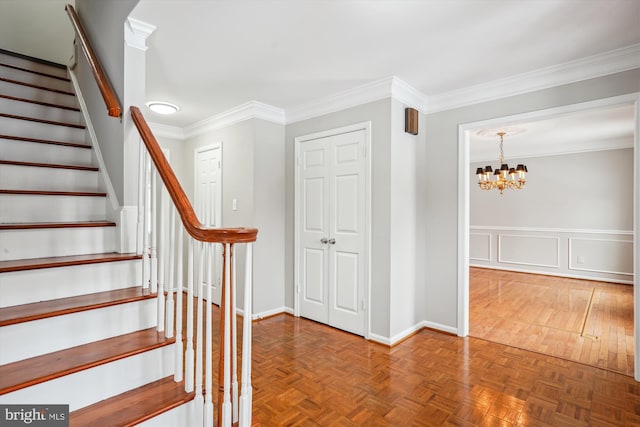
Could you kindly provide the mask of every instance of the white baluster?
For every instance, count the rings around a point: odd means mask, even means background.
[[[205,372],[205,396],[204,415],[205,427],[213,427],[213,385],[212,380],[213,376],[212,343],[213,336],[212,331],[212,266],[214,250],[213,243],[206,243],[207,251],[205,260],[207,272],[207,280],[206,285],[207,289],[206,304],[206,326],[205,349],[205,357],[206,361]]]
[[[162,186],[160,193],[160,200],[159,223],[158,236],[159,240],[158,249],[158,270],[157,285],[158,289],[157,296],[157,331],[159,332],[164,331],[165,325],[165,297],[164,293],[166,254],[167,253],[166,218],[167,201],[168,195]]]
[[[196,338],[195,367],[195,390],[194,407],[195,419],[188,425],[199,426],[203,425],[204,406],[203,385],[203,330],[204,326],[203,321],[203,296],[201,284],[203,283],[207,247],[201,242],[197,242],[198,250],[198,264],[196,278],[197,276],[197,284],[199,288],[197,301]]]
[[[157,293],[157,270],[158,266],[157,253],[157,233],[158,235],[157,222],[157,174],[154,167],[152,165],[151,176],[151,184],[150,195],[151,199],[150,214],[150,237],[151,241],[150,246],[150,289],[152,293]]]
[[[250,427],[252,419],[252,397],[251,374],[252,336],[252,243],[246,243],[245,273],[244,300],[243,335],[242,354],[242,387],[240,401],[240,410],[239,427]]]
[[[174,336],[173,326],[174,316],[174,307],[173,292],[175,288],[175,265],[176,261],[175,256],[175,220],[176,214],[175,207],[172,206],[170,210],[169,229],[169,260],[168,258],[169,271],[167,283],[167,290],[168,292],[166,301],[165,320],[165,337],[170,338]]]
[[[143,282],[142,286],[145,290],[149,288],[151,275],[150,268],[150,254],[151,212],[151,159],[147,153],[144,158],[144,207],[143,230],[143,261],[142,268]]]
[[[224,379],[222,413],[221,425],[226,427],[231,426],[232,420],[232,411],[230,394],[231,382],[231,359],[231,324],[230,293],[231,289],[230,284],[231,279],[230,274],[230,261],[231,253],[230,244],[225,243],[224,270],[225,274],[223,286],[225,319],[224,324],[224,356],[223,363]]]
[[[142,255],[144,244],[143,240],[144,232],[143,220],[144,216],[144,175],[145,167],[144,167],[146,152],[142,140],[139,141],[139,155],[138,178],[138,191],[137,224],[136,255]]]
[[[183,286],[183,227],[181,221],[178,225],[177,234],[177,266],[176,289],[176,303],[175,320],[176,338],[174,346],[175,350],[175,365],[174,380],[177,382],[182,381],[183,377],[183,353],[182,330],[183,308],[182,306]]]
[[[186,304],[187,308],[186,331],[185,373],[185,392],[191,392],[194,390],[194,363],[193,310],[194,269],[195,268],[194,263],[194,239],[189,238],[188,255],[187,300]]]
[[[231,313],[230,317],[231,323],[231,349],[232,353],[231,364],[231,391],[232,413],[232,421],[234,424],[238,422],[238,395],[237,360],[237,316],[236,295],[237,289],[236,282],[236,262],[237,254],[234,249],[234,246],[231,246],[231,288]]]

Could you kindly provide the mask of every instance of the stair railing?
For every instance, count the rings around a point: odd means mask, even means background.
[[[157,295],[158,315],[157,329],[170,338],[175,336],[174,351],[175,358],[174,381],[184,381],[185,392],[194,393],[193,410],[186,425],[212,427],[214,423],[213,395],[217,395],[217,425],[226,427],[231,425],[250,426],[252,403],[251,368],[252,306],[252,253],[258,230],[254,228],[208,228],[200,221],[153,134],[138,107],[132,106],[129,111],[140,136],[138,191],[138,230],[137,251],[142,257],[142,286]],[[120,117],[121,110],[114,92],[100,63],[72,6],[67,4],[66,9],[76,32],[77,38],[88,61],[105,100],[110,116]],[[212,292],[216,245],[222,245],[222,275],[221,286],[218,389],[213,388],[213,321]],[[237,380],[236,275],[235,247],[239,244],[246,245],[245,258],[241,385],[240,397]],[[186,301],[183,301],[184,285],[183,281],[184,251],[185,239],[187,246]],[[195,314],[193,301],[197,298]],[[182,336],[183,326],[187,332]],[[203,292],[202,285],[207,283]]]
[[[218,426],[230,426],[238,422],[240,426],[251,426],[252,389],[251,385],[252,245],[257,236],[257,228],[208,228],[201,223],[138,107],[131,106],[131,116],[141,136],[139,192],[139,229],[143,231],[138,250],[143,260],[142,284],[158,295],[158,331],[164,330],[166,338],[175,336],[175,381],[185,381],[185,391],[195,393],[194,411],[196,418],[191,425],[213,426],[214,395],[217,394]],[[215,244],[222,244],[223,265],[220,310],[220,348],[217,393],[213,386],[213,318],[212,300],[213,272],[215,264]],[[237,378],[236,281],[235,248],[237,244],[246,244],[242,344],[241,395]],[[185,241],[183,230],[187,232],[187,257],[186,304],[183,304],[183,248]],[[186,338],[182,338],[183,320],[186,324]],[[158,188],[158,176],[163,184],[163,188]],[[195,314],[193,301],[198,295]],[[202,421],[197,417],[203,413]],[[201,286],[205,282],[205,291]]]

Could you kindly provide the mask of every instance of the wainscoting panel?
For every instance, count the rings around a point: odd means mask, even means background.
[[[633,242],[629,241],[608,239],[582,238],[569,238],[569,269],[574,270],[627,275],[633,276]]]
[[[502,263],[517,264],[538,267],[546,267],[559,268],[560,238],[552,236],[536,236],[503,234],[498,234],[498,261]]]
[[[491,261],[491,243],[492,241],[490,233],[475,233],[471,232],[470,235],[469,249],[470,255],[470,260],[485,261]]]
[[[622,230],[568,229],[521,227],[471,226],[469,241],[469,262],[471,266],[594,280],[606,281],[633,285],[634,270],[633,259],[633,244],[634,236],[632,231]]]

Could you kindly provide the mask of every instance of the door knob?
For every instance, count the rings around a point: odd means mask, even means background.
[[[320,240],[322,244],[326,244],[330,242],[329,241],[326,237],[324,238],[323,238]]]
[[[332,245],[334,245],[336,242],[335,238],[332,238],[328,240],[328,243]]]

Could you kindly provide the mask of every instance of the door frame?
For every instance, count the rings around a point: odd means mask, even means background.
[[[471,132],[487,127],[494,127],[529,120],[537,120],[568,113],[615,105],[633,105],[635,109],[634,144],[633,230],[634,234],[634,330],[634,374],[636,382],[640,380],[640,247],[638,230],[640,226],[640,186],[638,182],[640,178],[640,92],[630,94],[605,98],[557,107],[458,125],[458,247],[457,278],[458,298],[457,321],[457,335],[461,337],[467,336],[469,332],[469,262],[470,208],[470,150],[469,145]]]
[[[198,156],[201,153],[211,150],[219,149],[220,157],[220,190],[218,198],[216,201],[216,215],[219,215],[221,226],[223,222],[222,212],[223,188],[223,141],[219,141],[208,145],[195,148],[193,158],[194,163],[193,164],[194,181],[193,202],[194,206],[198,207],[198,170],[197,166]],[[198,295],[201,290],[203,295],[207,295],[204,283],[196,287],[196,295]],[[221,271],[221,262],[213,265],[215,267],[213,280],[215,281],[219,271]],[[220,245],[216,245],[215,250],[214,259],[220,259],[221,249]],[[221,287],[221,279],[217,286]],[[214,297],[214,304],[218,305],[215,301]],[[204,220],[204,218],[199,218],[200,220]]]
[[[299,168],[300,162],[299,152],[301,144],[308,141],[347,133],[361,130],[365,130],[365,146],[364,150],[365,170],[365,237],[365,253],[363,259],[365,263],[364,292],[362,296],[365,305],[364,328],[364,338],[368,339],[370,335],[371,315],[370,305],[371,281],[371,167],[371,134],[372,121],[368,121],[296,137],[294,141],[294,166],[295,170],[294,189],[294,316],[300,317],[300,282],[299,278],[300,270],[299,266],[300,260],[299,254],[300,244],[299,233],[300,229],[299,216],[300,210],[298,194],[300,186]]]

